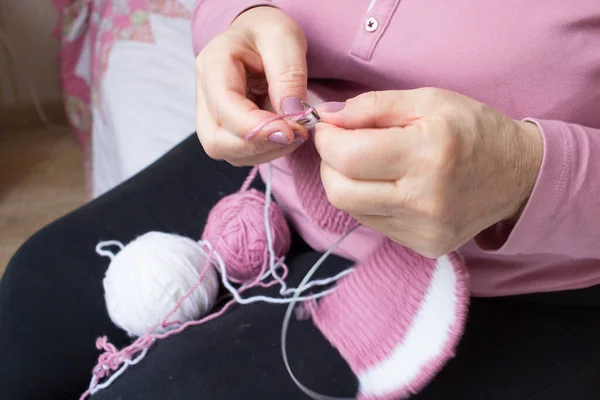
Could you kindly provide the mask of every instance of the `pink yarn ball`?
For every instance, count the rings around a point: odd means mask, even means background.
[[[247,191],[235,193],[224,198],[214,206],[209,214],[204,233],[201,239],[209,241],[224,261],[228,276],[232,281],[247,282],[257,278],[262,268],[269,259],[267,239],[264,219],[265,195],[257,190],[252,189]],[[273,201],[269,208],[269,219],[274,251],[277,257],[281,257],[289,251],[291,240],[290,232],[282,211]]]

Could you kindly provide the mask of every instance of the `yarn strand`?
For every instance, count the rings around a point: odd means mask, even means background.
[[[273,277],[283,288],[286,283],[277,274],[274,267],[275,261],[275,253],[273,245],[273,240],[272,236],[270,223],[269,218],[269,210],[271,202],[272,188],[272,164],[268,162],[267,171],[267,178],[266,182],[265,196],[266,200],[264,210],[264,219],[267,242],[267,246],[269,255],[269,265],[271,273]]]
[[[90,395],[92,395],[99,391],[108,387],[119,377],[131,366],[135,365],[142,361],[145,357],[149,349],[150,348],[145,348],[134,360],[127,359],[123,360],[123,364],[111,377],[101,384],[98,384],[90,390]],[[96,381],[97,384],[97,379],[94,375],[92,382]]]
[[[203,245],[207,246],[211,249],[211,253],[217,264],[217,266],[222,276],[221,281],[224,286],[234,298],[237,303],[244,305],[246,305],[258,302],[264,302],[272,304],[288,304],[294,299],[290,298],[279,298],[261,295],[244,298],[240,295],[240,291],[235,289],[231,283],[227,278],[227,274],[225,264],[218,252],[212,250],[209,242],[202,242]],[[331,293],[336,289],[332,288],[309,296],[298,296],[296,301],[306,301],[318,299]],[[255,284],[251,284],[245,287],[249,289],[255,286]],[[300,295],[302,292],[296,292]],[[260,275],[264,275],[262,271]]]
[[[357,225],[352,228],[332,245],[319,259],[313,266],[305,276],[299,285],[297,291],[292,298],[289,304],[284,317],[281,332],[281,344],[282,354],[285,366],[291,378],[301,391],[310,397],[315,400],[354,400],[354,397],[349,398],[333,397],[317,393],[303,385],[294,374],[290,365],[287,352],[287,335],[292,313],[300,298],[300,295],[312,277],[331,254],[347,237],[357,229],[361,225]]]
[[[105,251],[105,247],[110,246],[115,246],[119,247],[120,250],[123,250],[125,246],[120,242],[116,240],[111,240],[107,241],[99,242],[96,247],[95,250],[97,254],[110,258],[111,260],[116,256],[113,252],[106,250]]]
[[[254,166],[251,171],[250,173],[244,182],[240,190],[240,192],[242,192],[247,191],[250,187],[253,181],[254,181],[258,174],[258,166]]]
[[[296,121],[301,119],[315,112],[315,107],[310,107],[310,108],[297,113],[283,114],[275,115],[267,119],[262,122],[249,134],[245,138],[246,141],[249,141],[259,134],[263,128],[272,123],[279,120],[286,119],[290,119]]]
[[[313,287],[318,286],[324,286],[329,285],[335,282],[345,276],[348,275],[354,271],[354,268],[349,268],[345,270],[332,277],[318,280],[314,280],[305,285],[301,287],[295,288],[288,288],[282,289],[281,294],[284,295],[289,295],[293,296],[297,292],[303,292]]]
[[[171,316],[175,313],[186,299],[190,297],[193,292],[203,283],[204,277],[210,267],[209,263],[201,272],[198,279],[197,283],[188,290],[178,301],[172,310],[166,316],[161,324],[164,328],[169,325],[167,322]]]

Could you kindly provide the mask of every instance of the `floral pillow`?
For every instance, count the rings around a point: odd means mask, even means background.
[[[150,14],[158,14],[163,16],[189,20],[192,16],[188,0],[53,0],[59,14],[59,23],[55,32],[61,43],[61,83],[63,90],[67,117],[84,151],[85,166],[89,177],[89,160],[92,120],[92,107],[98,108],[100,103],[99,99],[101,95],[100,84],[108,67],[111,51],[116,41],[132,41],[155,44],[150,18]]]

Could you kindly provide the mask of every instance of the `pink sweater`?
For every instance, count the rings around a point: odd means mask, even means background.
[[[473,240],[460,249],[470,273],[472,295],[493,296],[580,288],[600,283],[600,8],[597,0],[581,0],[570,3],[554,0],[476,2],[464,0],[450,2],[439,0],[303,0],[198,0],[193,19],[194,49],[196,53],[217,34],[224,31],[241,11],[256,5],[274,5],[290,14],[304,30],[308,40],[309,89],[323,100],[344,100],[367,90],[404,89],[431,86],[452,90],[486,103],[514,119],[530,118],[541,128],[544,139],[544,156],[541,170],[532,195],[518,223],[512,230],[499,225],[492,227],[486,238],[493,251],[483,251]],[[310,221],[297,193],[287,159],[276,160],[273,178],[274,196],[303,238],[316,250],[326,250],[339,236],[326,233]],[[342,243],[337,254],[360,261],[382,241],[382,235],[362,227]]]

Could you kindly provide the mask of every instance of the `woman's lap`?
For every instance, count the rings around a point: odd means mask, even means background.
[[[130,340],[109,321],[104,305],[102,281],[108,260],[95,254],[94,248],[99,240],[115,239],[126,242],[150,230],[171,232],[197,238],[201,235],[208,212],[221,197],[238,189],[248,171],[208,160],[195,138],[191,137],[152,166],[121,186],[38,232],[14,256],[0,285],[0,392],[10,400],[74,398],[85,389],[98,354],[94,346],[96,336],[105,335],[120,347]],[[596,399],[600,397],[600,346],[600,288],[587,290],[590,297],[599,299],[595,306],[584,307],[553,305],[535,296],[509,299],[473,299],[465,335],[457,351],[457,356],[415,400],[431,400],[440,398],[521,400]],[[143,361],[94,397],[101,399],[191,399],[208,397],[217,400],[245,398],[249,399],[306,398],[294,385],[282,362],[279,338],[285,306],[255,304],[236,308],[214,321],[185,331],[154,346]],[[293,369],[303,383],[315,390],[338,396],[352,396],[356,383],[346,364],[309,321],[293,322],[290,332],[289,354]],[[297,283],[319,255],[298,244],[288,259],[291,283]],[[334,257],[321,270],[321,274],[330,275],[348,265],[345,260]]]

